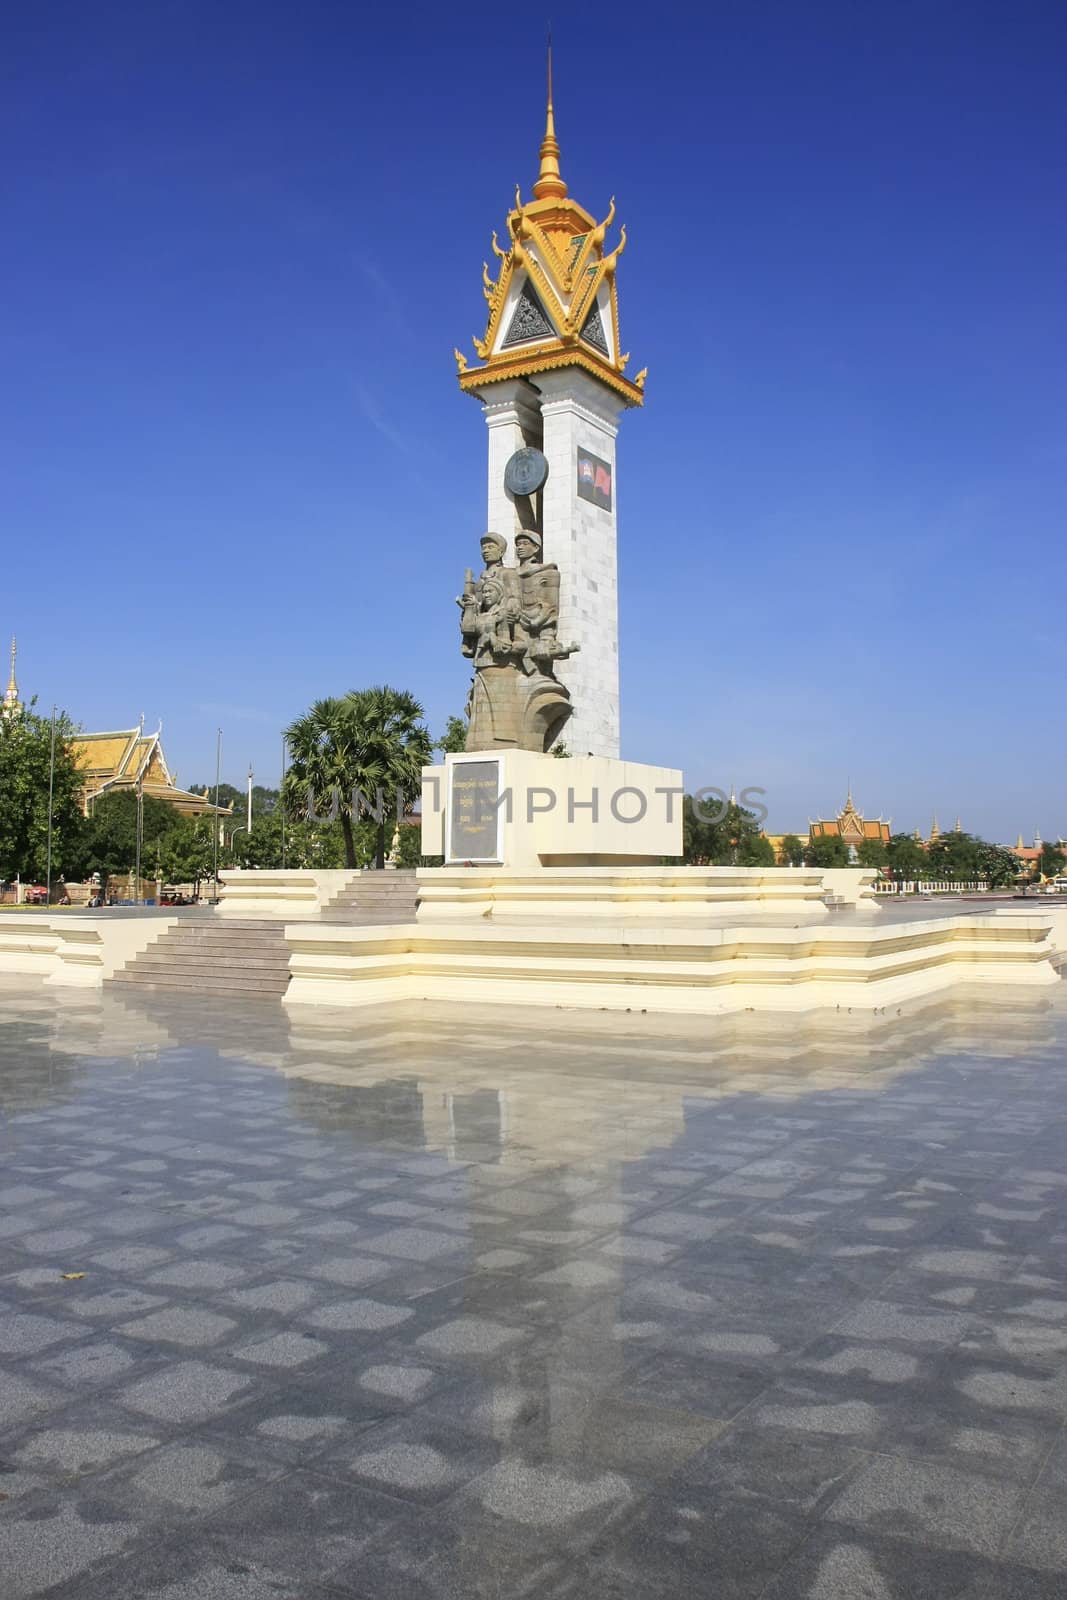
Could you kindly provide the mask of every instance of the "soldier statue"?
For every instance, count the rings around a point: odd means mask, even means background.
[[[572,709],[568,692],[555,676],[554,663],[576,652],[578,645],[561,645],[558,640],[559,574],[557,565],[541,562],[542,538],[535,530],[522,529],[514,538],[518,567],[505,566],[507,543],[500,535],[490,532],[480,540],[484,569],[476,580],[468,568],[463,593],[459,598],[462,653],[473,661],[475,672],[468,704],[469,725],[466,746],[468,751],[514,747],[545,752],[557,738]]]

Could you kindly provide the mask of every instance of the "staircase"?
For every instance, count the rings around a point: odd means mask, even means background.
[[[284,920],[219,916],[209,911],[184,913],[178,923],[112,975],[111,982],[140,990],[260,997],[282,997],[289,984],[289,957]],[[316,920],[349,925],[385,924],[415,921],[416,881],[414,870],[368,870],[355,876],[323,909]]]
[[[411,923],[415,918],[417,889],[415,870],[393,869],[378,870],[366,869],[354,876],[338,894],[324,905],[320,914],[322,921],[362,924]]]
[[[198,993],[254,997],[281,997],[289,983],[289,952],[284,938],[284,923],[252,919],[218,918],[209,913],[189,915],[115,973],[109,981],[129,987],[159,992],[194,991]]]

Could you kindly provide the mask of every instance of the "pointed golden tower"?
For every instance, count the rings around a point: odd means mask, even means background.
[[[933,817],[931,829],[928,842],[932,843],[936,842],[941,838],[941,833],[936,812]]]
[[[643,404],[644,371],[628,377],[629,356],[621,349],[616,268],[627,238],[623,227],[613,248],[605,248],[616,211],[613,199],[602,222],[570,195],[562,170],[552,82],[552,57],[549,45],[546,117],[531,199],[523,201],[518,190],[506,223],[506,249],[493,234],[496,277],[483,262],[483,292],[489,308],[484,336],[474,338],[477,366],[456,349],[459,387],[480,400],[488,431],[488,502],[486,527],[511,542],[522,528],[541,534],[543,562],[559,567],[559,638],[579,649],[556,664],[556,673],[569,691],[573,708],[565,738],[571,754],[617,758],[620,753],[617,562],[616,445],[620,415]]]
[[[0,716],[9,719],[20,716],[23,708],[19,699],[16,677],[16,638],[12,635],[10,654],[10,672],[9,681],[0,710]]]
[[[538,174],[530,200],[524,203],[517,187],[515,205],[506,218],[509,247],[502,250],[494,232],[491,245],[500,265],[495,283],[487,263],[483,263],[483,290],[490,309],[485,335],[472,341],[483,366],[470,368],[465,357],[456,350],[460,388],[480,395],[488,384],[567,367],[580,367],[616,392],[626,406],[642,405],[645,371],[632,380],[624,375],[630,358],[620,350],[616,268],[627,239],[623,226],[616,247],[605,255],[606,236],[615,216],[614,198],[602,223],[570,196],[561,172],[560,149],[555,127],[550,46],[545,132],[540,145]]]

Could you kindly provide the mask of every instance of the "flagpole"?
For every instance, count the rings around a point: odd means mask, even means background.
[[[51,732],[49,782],[47,836],[46,904],[46,908],[50,908],[51,898],[52,848],[53,834],[53,808],[56,730],[56,707],[53,703],[51,718]]]
[[[217,903],[219,895],[218,862],[219,834],[219,798],[222,731],[220,727],[217,731],[216,766],[215,803],[215,811],[213,832],[214,842],[214,864],[213,868],[214,890],[214,897]]]
[[[281,777],[278,803],[281,811],[281,862],[283,871],[286,866],[286,837],[285,828],[286,814],[284,798],[284,784],[286,765],[286,738],[283,733],[281,746],[282,756]]]

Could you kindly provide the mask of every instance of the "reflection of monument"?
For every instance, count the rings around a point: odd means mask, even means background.
[[[495,283],[484,268],[488,321],[484,337],[473,341],[481,364],[474,367],[457,351],[460,388],[480,399],[488,429],[489,475],[488,526],[511,540],[524,533],[543,537],[545,558],[558,572],[556,596],[562,639],[578,641],[582,653],[561,652],[553,658],[574,702],[565,738],[573,754],[619,757],[619,686],[615,471],[615,440],[620,412],[642,404],[644,373],[632,380],[624,374],[630,357],[621,352],[615,274],[625,240],[624,228],[616,248],[605,253],[606,234],[614,218],[614,202],[602,223],[571,197],[561,175],[554,121],[550,66],[546,128],[531,200],[519,198],[507,218],[507,249],[492,241],[500,272]],[[545,706],[534,720],[551,741],[566,716],[566,701],[557,699],[554,723]],[[524,748],[546,748],[520,740]]]
[[[519,748],[543,752],[552,744],[570,713],[570,697],[555,675],[555,662],[572,654],[577,647],[560,645],[557,635],[560,585],[558,567],[540,561],[542,537],[531,529],[516,536],[517,569],[505,566],[506,540],[489,532],[480,541],[486,568],[475,582],[468,568],[463,595],[459,598],[463,654],[473,659],[475,674],[468,705],[467,750]]]

